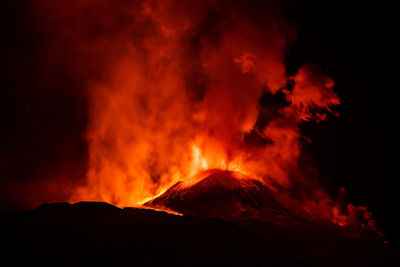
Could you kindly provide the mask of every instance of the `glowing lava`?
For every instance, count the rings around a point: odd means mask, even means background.
[[[300,67],[295,75],[286,73],[285,58],[291,44],[297,37],[296,29],[287,20],[285,14],[286,5],[278,1],[184,1],[180,0],[104,1],[76,1],[72,2],[43,0],[34,8],[46,25],[56,25],[54,43],[48,43],[56,51],[69,51],[67,59],[49,49],[49,62],[65,59],[76,73],[85,73],[90,69],[94,74],[85,81],[89,113],[86,138],[89,150],[89,162],[85,183],[71,189],[71,201],[104,201],[120,206],[131,206],[159,196],[178,181],[195,182],[199,174],[206,170],[217,169],[239,172],[290,198],[311,215],[343,225],[351,224],[354,214],[363,213],[366,209],[337,203],[319,186],[317,172],[310,162],[308,168],[316,171],[305,173],[299,166],[304,138],[300,130],[301,123],[326,120],[341,100],[334,91],[334,82],[317,66],[311,63]]]

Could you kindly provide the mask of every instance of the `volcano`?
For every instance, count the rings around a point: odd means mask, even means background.
[[[0,152],[0,236],[5,249],[0,252],[2,263],[32,265],[124,265],[193,266],[201,265],[258,266],[326,266],[399,265],[399,252],[383,234],[391,223],[398,232],[399,227],[392,218],[398,205],[388,197],[397,177],[397,165],[390,166],[397,137],[382,143],[394,123],[386,113],[388,88],[396,88],[383,71],[387,66],[398,66],[397,62],[376,61],[383,53],[364,57],[374,46],[363,45],[379,42],[385,51],[388,43],[383,37],[397,31],[375,23],[382,20],[358,6],[353,10],[347,5],[335,7],[335,0],[323,7],[308,1],[214,0],[140,0],[62,1],[43,0],[39,1],[16,1],[8,6],[17,12],[4,12],[7,26],[5,76],[4,118],[2,138],[5,150]],[[384,57],[397,60],[398,48]],[[373,6],[380,13],[384,10]]]
[[[214,217],[226,219],[244,218],[267,218],[288,215],[288,210],[281,205],[276,199],[274,191],[263,183],[257,180],[248,177],[238,172],[216,169],[205,171],[199,175],[199,180],[193,183],[178,182],[161,195],[145,204],[146,206],[157,207],[161,208],[166,207],[181,213],[205,217]]]
[[[357,225],[348,225],[344,227],[329,219],[322,219],[311,214],[298,205],[293,205],[293,201],[286,197],[284,192],[281,192],[256,179],[251,178],[239,172],[219,169],[211,169],[203,172],[196,176],[194,182],[177,182],[161,195],[145,203],[144,206],[163,210],[172,210],[185,215],[200,217],[221,219],[225,221],[242,222],[250,220],[254,220],[297,231],[305,231],[344,235],[358,238],[383,242],[384,238],[380,232],[372,228],[365,227],[360,227]]]
[[[203,179],[187,187],[180,183],[176,184],[162,195],[146,204],[156,206],[165,205],[185,213],[183,217],[152,209],[132,208],[119,208],[103,202],[54,203],[43,205],[32,211],[18,212],[0,212],[0,233],[5,247],[0,254],[3,262],[7,265],[19,264],[49,266],[69,264],[102,265],[125,266],[129,264],[147,262],[149,266],[198,266],[219,264],[233,266],[393,266],[398,266],[398,250],[387,246],[382,242],[349,237],[340,229],[296,217],[274,200],[272,191],[256,180],[240,177],[237,173],[217,170],[213,170]],[[239,206],[241,213],[234,211]],[[223,186],[224,190],[217,192]]]

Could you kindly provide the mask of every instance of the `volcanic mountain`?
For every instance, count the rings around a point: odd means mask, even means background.
[[[161,195],[145,204],[146,206],[157,207],[166,207],[181,213],[205,217],[214,217],[228,219],[241,218],[267,218],[279,216],[288,215],[288,210],[281,205],[276,199],[275,192],[265,184],[257,180],[248,177],[238,172],[216,169],[205,171],[198,176],[196,182],[192,183],[178,182]]]
[[[120,266],[143,263],[149,265],[198,266],[209,265],[252,266],[399,266],[398,250],[387,246],[382,241],[354,238],[345,234],[346,229],[334,224],[328,225],[303,218],[284,208],[281,204],[273,190],[259,181],[247,177],[235,172],[216,170],[211,170],[203,174],[204,178],[188,185],[181,182],[176,184],[160,196],[147,203],[147,206],[159,207],[163,206],[181,212],[184,216],[178,216],[157,210],[138,208],[119,208],[103,202],[79,202],[74,204],[62,203],[45,204],[32,211],[18,212],[0,212],[0,234],[5,247],[0,254],[2,261],[7,265],[23,264],[28,265],[57,265],[61,264],[76,265],[75,263]]]
[[[196,176],[194,182],[178,182],[171,187],[161,195],[145,203],[143,205],[164,210],[173,210],[185,215],[189,215],[198,217],[215,218],[221,219],[227,221],[237,221],[255,220],[260,221],[278,226],[302,231],[306,229],[309,231],[338,233],[358,238],[370,240],[379,240],[383,242],[383,237],[379,231],[358,225],[348,225],[344,227],[337,224],[328,219],[319,218],[301,208],[299,200],[294,204],[294,201],[287,197],[285,193],[279,192],[266,184],[256,179],[253,179],[239,172],[217,169],[211,169],[203,172]]]

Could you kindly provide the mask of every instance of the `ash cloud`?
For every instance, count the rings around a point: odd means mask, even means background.
[[[39,87],[42,95],[57,95],[64,99],[85,99],[78,106],[85,111],[69,118],[73,120],[82,115],[88,118],[77,127],[74,138],[87,144],[87,159],[84,152],[79,163],[74,161],[70,153],[66,160],[59,159],[52,173],[36,171],[34,177],[44,176],[18,186],[9,186],[12,194],[30,196],[25,202],[37,203],[33,198],[40,190],[49,201],[64,198],[71,201],[86,200],[100,200],[119,205],[130,205],[154,196],[178,180],[191,177],[202,168],[216,168],[239,169],[281,190],[289,190],[296,183],[308,183],[313,196],[305,201],[305,209],[312,209],[322,217],[326,204],[335,206],[318,185],[309,181],[298,169],[298,160],[302,152],[300,125],[303,121],[324,120],[333,107],[341,102],[333,90],[334,82],[313,64],[302,66],[294,77],[288,77],[285,66],[285,57],[290,45],[297,36],[296,29],[286,21],[285,8],[288,4],[276,1],[110,1],[56,1],[44,0],[30,3],[26,10],[35,38],[39,38],[38,46],[30,52],[37,53],[30,79]],[[285,96],[284,104],[278,107],[259,104],[265,94]],[[65,169],[71,169],[76,179],[66,178]],[[247,137],[252,133],[257,140],[250,145]],[[61,132],[69,127],[56,120]],[[292,89],[287,88],[288,80],[294,82]],[[59,153],[67,152],[69,147],[60,149]],[[47,161],[40,164],[46,171]]]

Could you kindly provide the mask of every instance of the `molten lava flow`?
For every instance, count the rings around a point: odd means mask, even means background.
[[[90,70],[93,74],[86,82],[89,111],[87,138],[89,149],[89,165],[85,184],[72,190],[71,201],[91,200],[104,201],[121,206],[132,206],[158,196],[179,181],[199,182],[198,174],[206,170],[215,169],[234,171],[262,182],[265,186],[290,198],[304,210],[316,217],[329,220],[340,225],[351,225],[354,215],[364,209],[335,203],[316,181],[319,175],[302,172],[299,165],[304,137],[299,128],[302,123],[325,120],[340,99],[333,90],[334,82],[315,64],[301,66],[293,77],[286,74],[285,57],[290,45],[296,38],[296,30],[285,20],[285,6],[279,1],[229,1],[225,0],[187,1],[180,0],[104,1],[78,1],[74,2],[42,0],[37,13],[47,17],[47,25],[57,25],[56,40],[52,47],[65,47],[61,40],[66,41],[74,70],[79,74]],[[50,52],[49,62],[55,61],[60,57]]]

